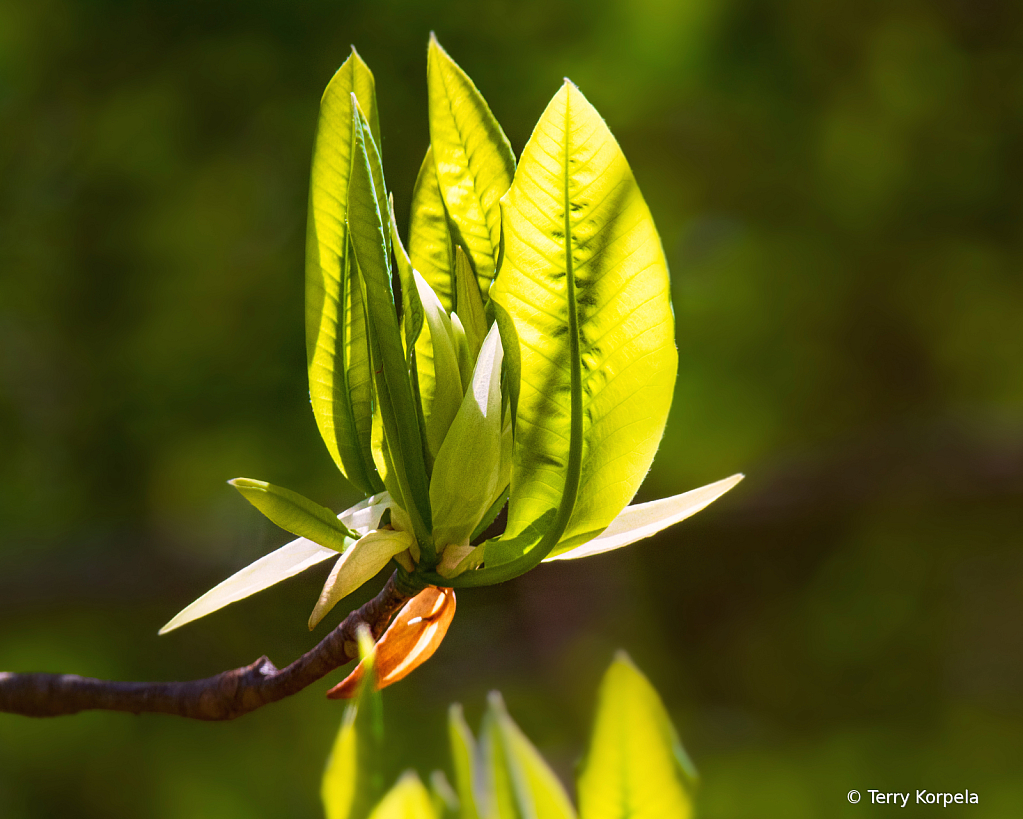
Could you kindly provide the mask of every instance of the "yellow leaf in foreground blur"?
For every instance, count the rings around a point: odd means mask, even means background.
[[[652,685],[636,668],[624,652],[620,652],[605,675],[599,693],[598,712],[591,742],[578,784],[580,819],[691,819],[692,803],[687,788],[687,779],[692,780],[694,773],[663,704]]]

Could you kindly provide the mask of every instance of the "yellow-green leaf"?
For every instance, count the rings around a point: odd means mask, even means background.
[[[389,211],[381,190],[382,182],[375,171],[376,150],[357,104],[352,105],[352,168],[348,194],[348,220],[355,256],[363,281],[368,316],[371,359],[374,363],[376,394],[388,452],[398,486],[422,549],[429,556],[432,546],[429,537],[431,522],[428,482],[416,407],[399,326],[391,279]]]
[[[468,251],[485,297],[496,274],[501,238],[501,218],[499,201],[511,183],[515,168],[514,154],[506,137],[477,88],[466,74],[447,54],[431,33],[428,51],[428,81],[430,137],[437,177],[448,218],[457,232],[454,238]]]
[[[620,148],[600,116],[574,85],[566,81],[545,110],[522,154],[513,184],[503,200],[505,250],[501,270],[490,296],[511,319],[518,342],[520,376],[507,536],[511,540],[547,519],[545,547],[553,547],[549,533],[555,532],[562,547],[588,540],[604,529],[633,497],[649,467],[661,438],[672,398],[677,364],[667,265],[652,217]]]
[[[436,819],[436,814],[429,794],[416,773],[409,771],[404,774],[371,814],[370,819]]]
[[[347,544],[359,538],[358,534],[348,529],[332,511],[290,490],[261,481],[237,477],[229,482],[253,505],[275,524],[289,532],[340,552],[344,550]]]
[[[459,819],[480,819],[476,804],[476,780],[478,776],[476,763],[477,755],[476,743],[471,731],[465,721],[461,706],[454,703],[449,710],[449,737],[451,746],[456,786],[459,804]]]
[[[415,271],[414,275],[426,319],[416,345],[417,375],[425,421],[427,442],[431,453],[435,458],[439,450],[462,401],[463,390],[453,330],[450,318],[428,282]]]
[[[434,542],[439,551],[450,545],[465,545],[499,490],[502,421],[501,366],[503,355],[500,336],[495,326],[486,339],[478,359],[472,379],[453,422],[436,457],[430,487],[430,497],[434,520]]]
[[[453,242],[448,223],[448,219],[438,181],[432,148],[428,148],[413,190],[409,237],[409,254],[412,265],[430,285],[447,311],[453,309],[454,299],[453,273],[454,269]]]
[[[693,812],[690,789],[695,774],[657,692],[624,653],[619,653],[605,676],[601,686],[593,735],[578,784],[580,819],[689,819]]]
[[[309,630],[313,629],[338,602],[376,575],[395,555],[410,548],[415,541],[412,533],[389,530],[373,530],[362,537],[347,550],[335,565],[324,585],[319,598],[309,619]]]
[[[372,373],[361,289],[357,283],[358,272],[353,262],[347,227],[347,195],[351,165],[352,137],[352,94],[366,113],[371,131],[380,138],[373,75],[354,49],[326,88],[321,103],[311,170],[306,255],[306,339],[311,403],[320,433],[335,463],[349,480],[368,495],[384,488],[374,469],[370,447],[372,400]]]
[[[372,639],[365,627],[359,635],[361,662],[366,669],[358,693],[347,707],[321,782],[321,795],[327,819],[365,819],[384,793],[383,771],[383,716],[381,695],[376,689]]]
[[[575,819],[576,815],[564,787],[536,749],[509,716],[499,695],[495,693],[489,698],[489,706],[503,750],[503,760],[506,765],[519,816],[530,819]]]
[[[406,356],[411,360],[414,355],[415,343],[422,329],[424,320],[424,310],[414,277],[414,269],[399,236],[393,208],[393,195],[388,200],[391,239],[400,278],[402,302],[402,316],[401,320],[404,331]]]
[[[469,360],[475,362],[488,330],[484,305],[476,277],[463,250],[459,246],[456,250],[455,273],[457,298],[456,303],[457,314],[462,324],[467,341]]]

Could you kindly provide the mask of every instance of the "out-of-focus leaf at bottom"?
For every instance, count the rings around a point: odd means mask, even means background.
[[[580,819],[690,819],[693,810],[689,790],[694,773],[663,704],[654,688],[623,652],[619,652],[604,678],[599,692],[597,716],[591,742],[578,784]]]

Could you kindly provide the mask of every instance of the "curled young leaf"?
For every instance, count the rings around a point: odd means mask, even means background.
[[[370,363],[365,311],[357,269],[353,259],[347,222],[348,198],[353,141],[352,126],[353,95],[366,113],[370,128],[379,145],[379,130],[373,74],[353,49],[326,89],[322,97],[311,171],[306,254],[306,334],[310,397],[318,428],[330,453],[342,473],[357,487],[368,494],[384,488],[374,468],[370,451],[370,431],[372,407],[372,369]]]
[[[430,586],[423,590],[404,605],[375,646],[376,686],[381,689],[401,680],[431,657],[443,641],[455,613],[456,601],[453,589]],[[367,670],[366,664],[363,660],[343,681],[328,691],[327,696],[333,699],[347,699],[354,696]]]
[[[427,444],[432,455],[436,456],[461,403],[463,391],[455,340],[450,318],[441,303],[437,295],[423,277],[414,270],[414,277],[424,310],[426,320],[416,344],[419,386],[425,420]]]
[[[480,351],[469,388],[436,458],[430,485],[430,499],[434,517],[434,541],[439,551],[446,547],[467,544],[470,536],[499,491],[500,463],[502,444],[502,414],[501,369],[503,354],[499,332],[495,326],[487,336]]]
[[[374,576],[397,554],[406,550],[416,541],[411,533],[391,530],[375,530],[366,534],[348,549],[335,565],[324,586],[309,619],[309,630],[313,629],[338,602]]]

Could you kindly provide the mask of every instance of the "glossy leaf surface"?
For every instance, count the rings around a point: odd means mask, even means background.
[[[624,653],[619,653],[603,680],[598,699],[598,710],[591,742],[578,784],[580,819],[688,819],[693,815],[689,788],[694,772],[657,692]]]
[[[343,551],[347,542],[356,539],[360,536],[347,528],[333,512],[293,491],[261,481],[243,478],[239,478],[229,481],[248,501],[279,527],[289,532],[339,552]]]
[[[379,130],[374,80],[367,66],[354,50],[327,87],[322,97],[311,171],[306,257],[306,337],[311,401],[318,428],[335,463],[351,482],[368,494],[384,488],[375,472],[369,447],[372,406],[372,379],[364,304],[352,256],[347,227],[347,195],[351,169],[353,94],[366,114],[370,127],[379,140]]]
[[[457,230],[456,241],[469,252],[482,291],[485,297],[496,274],[501,236],[500,198],[509,189],[515,169],[514,156],[507,138],[475,85],[431,35],[428,53],[429,124],[432,150],[440,190],[448,217]]]
[[[546,516],[564,547],[586,541],[604,529],[633,497],[649,467],[664,429],[674,385],[677,363],[667,267],[658,234],[626,160],[603,120],[574,85],[566,81],[548,106],[524,150],[511,188],[503,199],[505,252],[501,273],[490,295],[511,321],[518,344],[520,378],[517,398],[516,433],[507,539],[527,532]]]

